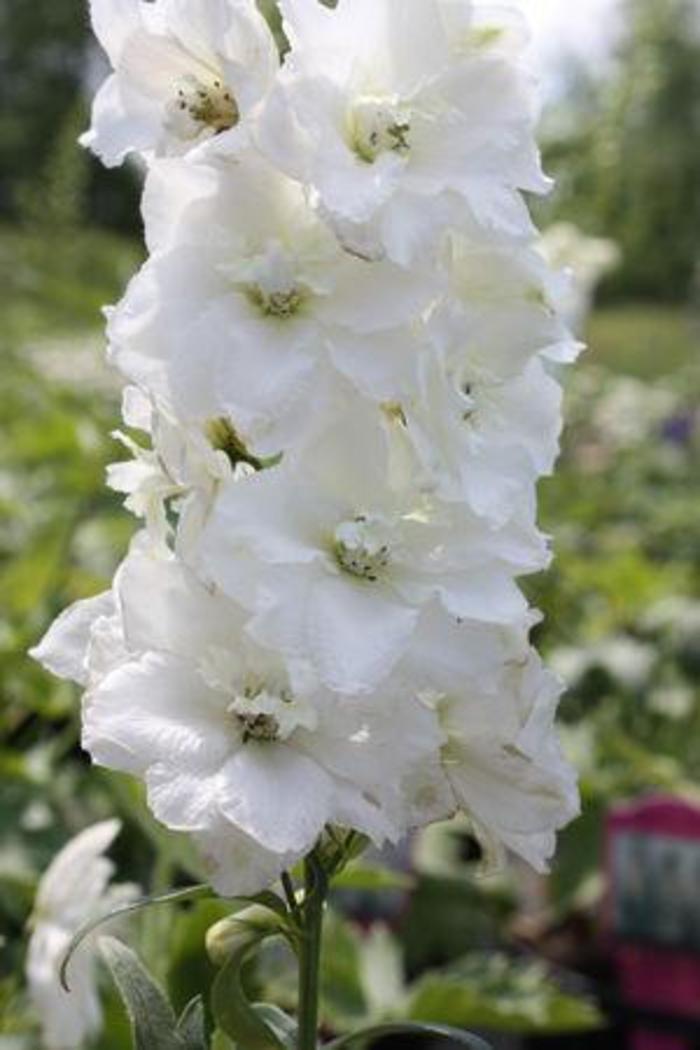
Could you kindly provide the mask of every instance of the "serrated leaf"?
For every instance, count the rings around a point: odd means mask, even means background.
[[[459,1030],[439,1025],[411,1023],[389,1023],[369,1027],[342,1037],[327,1045],[324,1050],[342,1050],[367,1041],[395,1035],[403,1035],[428,1036],[440,1039],[446,1039],[472,1050],[490,1050],[489,1046],[481,1038]]]
[[[100,952],[119,990],[130,1020],[135,1050],[183,1050],[184,1045],[177,1035],[177,1018],[164,992],[151,976],[131,949],[116,939],[104,937],[99,942]]]

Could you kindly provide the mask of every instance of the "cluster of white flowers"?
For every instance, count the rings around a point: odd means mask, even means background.
[[[214,886],[225,895],[258,891],[310,850],[328,824],[355,829],[379,844],[461,810],[489,852],[509,848],[542,869],[553,851],[555,834],[578,810],[575,776],[562,757],[553,723],[561,688],[528,642],[537,614],[530,610],[516,579],[548,565],[548,544],[536,525],[536,483],[557,458],[562,396],[549,364],[573,360],[578,350],[556,308],[561,281],[545,264],[522,194],[547,190],[534,139],[533,87],[522,56],[528,34],[513,6],[452,0],[279,0],[289,47],[283,59],[254,0],[92,0],[93,26],[115,70],[97,96],[87,143],[109,166],[137,153],[147,165],[143,210],[149,258],[109,317],[109,357],[126,379],[123,439],[134,459],[111,468],[111,482],[144,523],[109,592],[64,613],[34,653],[47,667],[84,685],[83,744],[97,763],[142,778],[156,819],[195,838]]]

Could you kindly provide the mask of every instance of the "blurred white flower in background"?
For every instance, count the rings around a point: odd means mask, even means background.
[[[558,223],[545,230],[540,243],[540,249],[551,266],[569,273],[570,277],[566,290],[560,301],[561,316],[575,333],[581,334],[593,305],[595,292],[602,278],[617,268],[621,261],[620,248],[611,240],[588,236],[572,223]]]
[[[138,897],[139,887],[129,884],[109,884],[115,869],[113,863],[104,856],[121,830],[119,820],[109,820],[86,829],[70,841],[54,859],[40,881],[30,922],[31,930],[26,966],[26,974],[31,998],[40,1019],[44,1044],[50,1050],[76,1050],[99,1032],[102,1024],[102,1014],[98,992],[96,946],[94,937],[88,936],[72,956],[67,972],[70,994],[60,984],[60,970],[71,942],[81,927]]]

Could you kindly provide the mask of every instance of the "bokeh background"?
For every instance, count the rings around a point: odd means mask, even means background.
[[[616,806],[659,793],[695,804],[700,763],[700,266],[700,4],[693,0],[525,0],[536,28],[533,55],[543,79],[542,141],[547,169],[558,181],[550,200],[533,203],[549,254],[577,276],[570,315],[590,348],[568,382],[567,431],[558,475],[541,486],[543,526],[554,535],[557,560],[553,571],[526,584],[546,615],[536,640],[571,688],[563,709],[565,743],[582,776],[585,814],[564,836],[551,878],[537,879],[518,867],[488,878],[480,875],[478,851],[461,826],[432,829],[388,862],[413,872],[411,884],[387,876],[379,897],[367,895],[368,877],[351,880],[337,902],[346,916],[330,923],[324,1017],[335,1029],[396,1008],[485,1031],[495,1047],[625,1047],[640,1017],[625,999],[606,916],[605,822]],[[0,1050],[32,1050],[40,1046],[21,982],[25,936],[38,876],[64,840],[87,824],[117,812],[126,824],[116,852],[121,878],[138,881],[150,893],[188,879],[181,845],[154,829],[133,786],[116,776],[90,770],[78,747],[77,694],[30,663],[25,654],[63,606],[105,588],[135,526],[104,484],[105,466],[124,454],[110,434],[119,424],[118,385],[103,362],[101,305],[115,301],[141,257],[138,171],[105,172],[74,144],[86,122],[89,94],[104,73],[81,0],[5,0],[0,6],[0,940]],[[212,976],[202,951],[202,933],[222,907],[207,902],[172,914],[145,913],[132,936],[181,1003]],[[285,960],[272,956],[249,979],[284,1002],[290,993]],[[120,1050],[128,1045],[124,1017],[106,991],[108,1024],[99,1050]],[[673,1042],[637,1042],[651,1050],[683,1050],[698,1046],[698,1025],[684,1019]],[[688,890],[700,912],[700,883]],[[700,990],[687,1012],[700,1016]]]

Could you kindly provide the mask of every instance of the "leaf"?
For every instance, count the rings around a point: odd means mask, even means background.
[[[285,1044],[252,1005],[247,1000],[240,981],[240,970],[243,960],[235,954],[223,968],[215,980],[212,991],[212,1010],[218,1026],[233,1042],[246,1050],[287,1050]]]
[[[278,1007],[272,1004],[254,1004],[253,1009],[275,1033],[288,1050],[296,1050],[298,1027],[295,1020]]]
[[[184,889],[172,891],[161,896],[144,898],[119,907],[95,919],[81,927],[74,936],[66,951],[59,974],[61,983],[66,991],[70,992],[67,976],[69,964],[75,952],[87,937],[104,924],[131,914],[148,907],[196,900],[212,892],[207,885],[199,885]]]
[[[324,1050],[342,1050],[346,1047],[351,1047],[359,1041],[373,1040],[388,1036],[399,1035],[429,1036],[446,1039],[472,1050],[490,1050],[489,1046],[478,1037],[459,1030],[439,1025],[427,1024],[397,1023],[389,1023],[373,1026],[340,1038],[327,1045]]]
[[[267,939],[281,936],[289,940],[289,917],[286,910],[281,917],[276,909],[272,910],[269,900],[266,904],[256,904],[217,924],[209,932],[206,946],[213,961],[226,960],[215,981],[212,990],[212,1010],[217,1026],[232,1039],[235,1045],[250,1050],[293,1050],[295,1042],[292,1033],[295,1024],[278,1009],[261,1004],[251,1005],[241,983],[241,970],[255,950]]]
[[[99,943],[101,954],[110,971],[123,999],[131,1024],[135,1050],[184,1050],[185,1045],[177,1035],[177,1022],[175,1014],[164,992],[148,973],[132,950],[114,938],[102,938]]]
[[[415,880],[404,873],[394,871],[388,868],[360,863],[352,863],[333,879],[333,889],[370,891],[397,890],[406,891],[412,889]]]
[[[207,1050],[208,1045],[206,1029],[206,1022],[205,1011],[202,997],[198,996],[190,1002],[183,1012],[177,1024],[177,1034],[184,1050]]]
[[[429,973],[415,984],[412,991],[408,1014],[411,1020],[527,1035],[534,1034],[559,1034],[593,1030],[601,1026],[602,1016],[592,1002],[562,992],[540,964],[514,962],[505,956],[475,954],[445,973]]]

